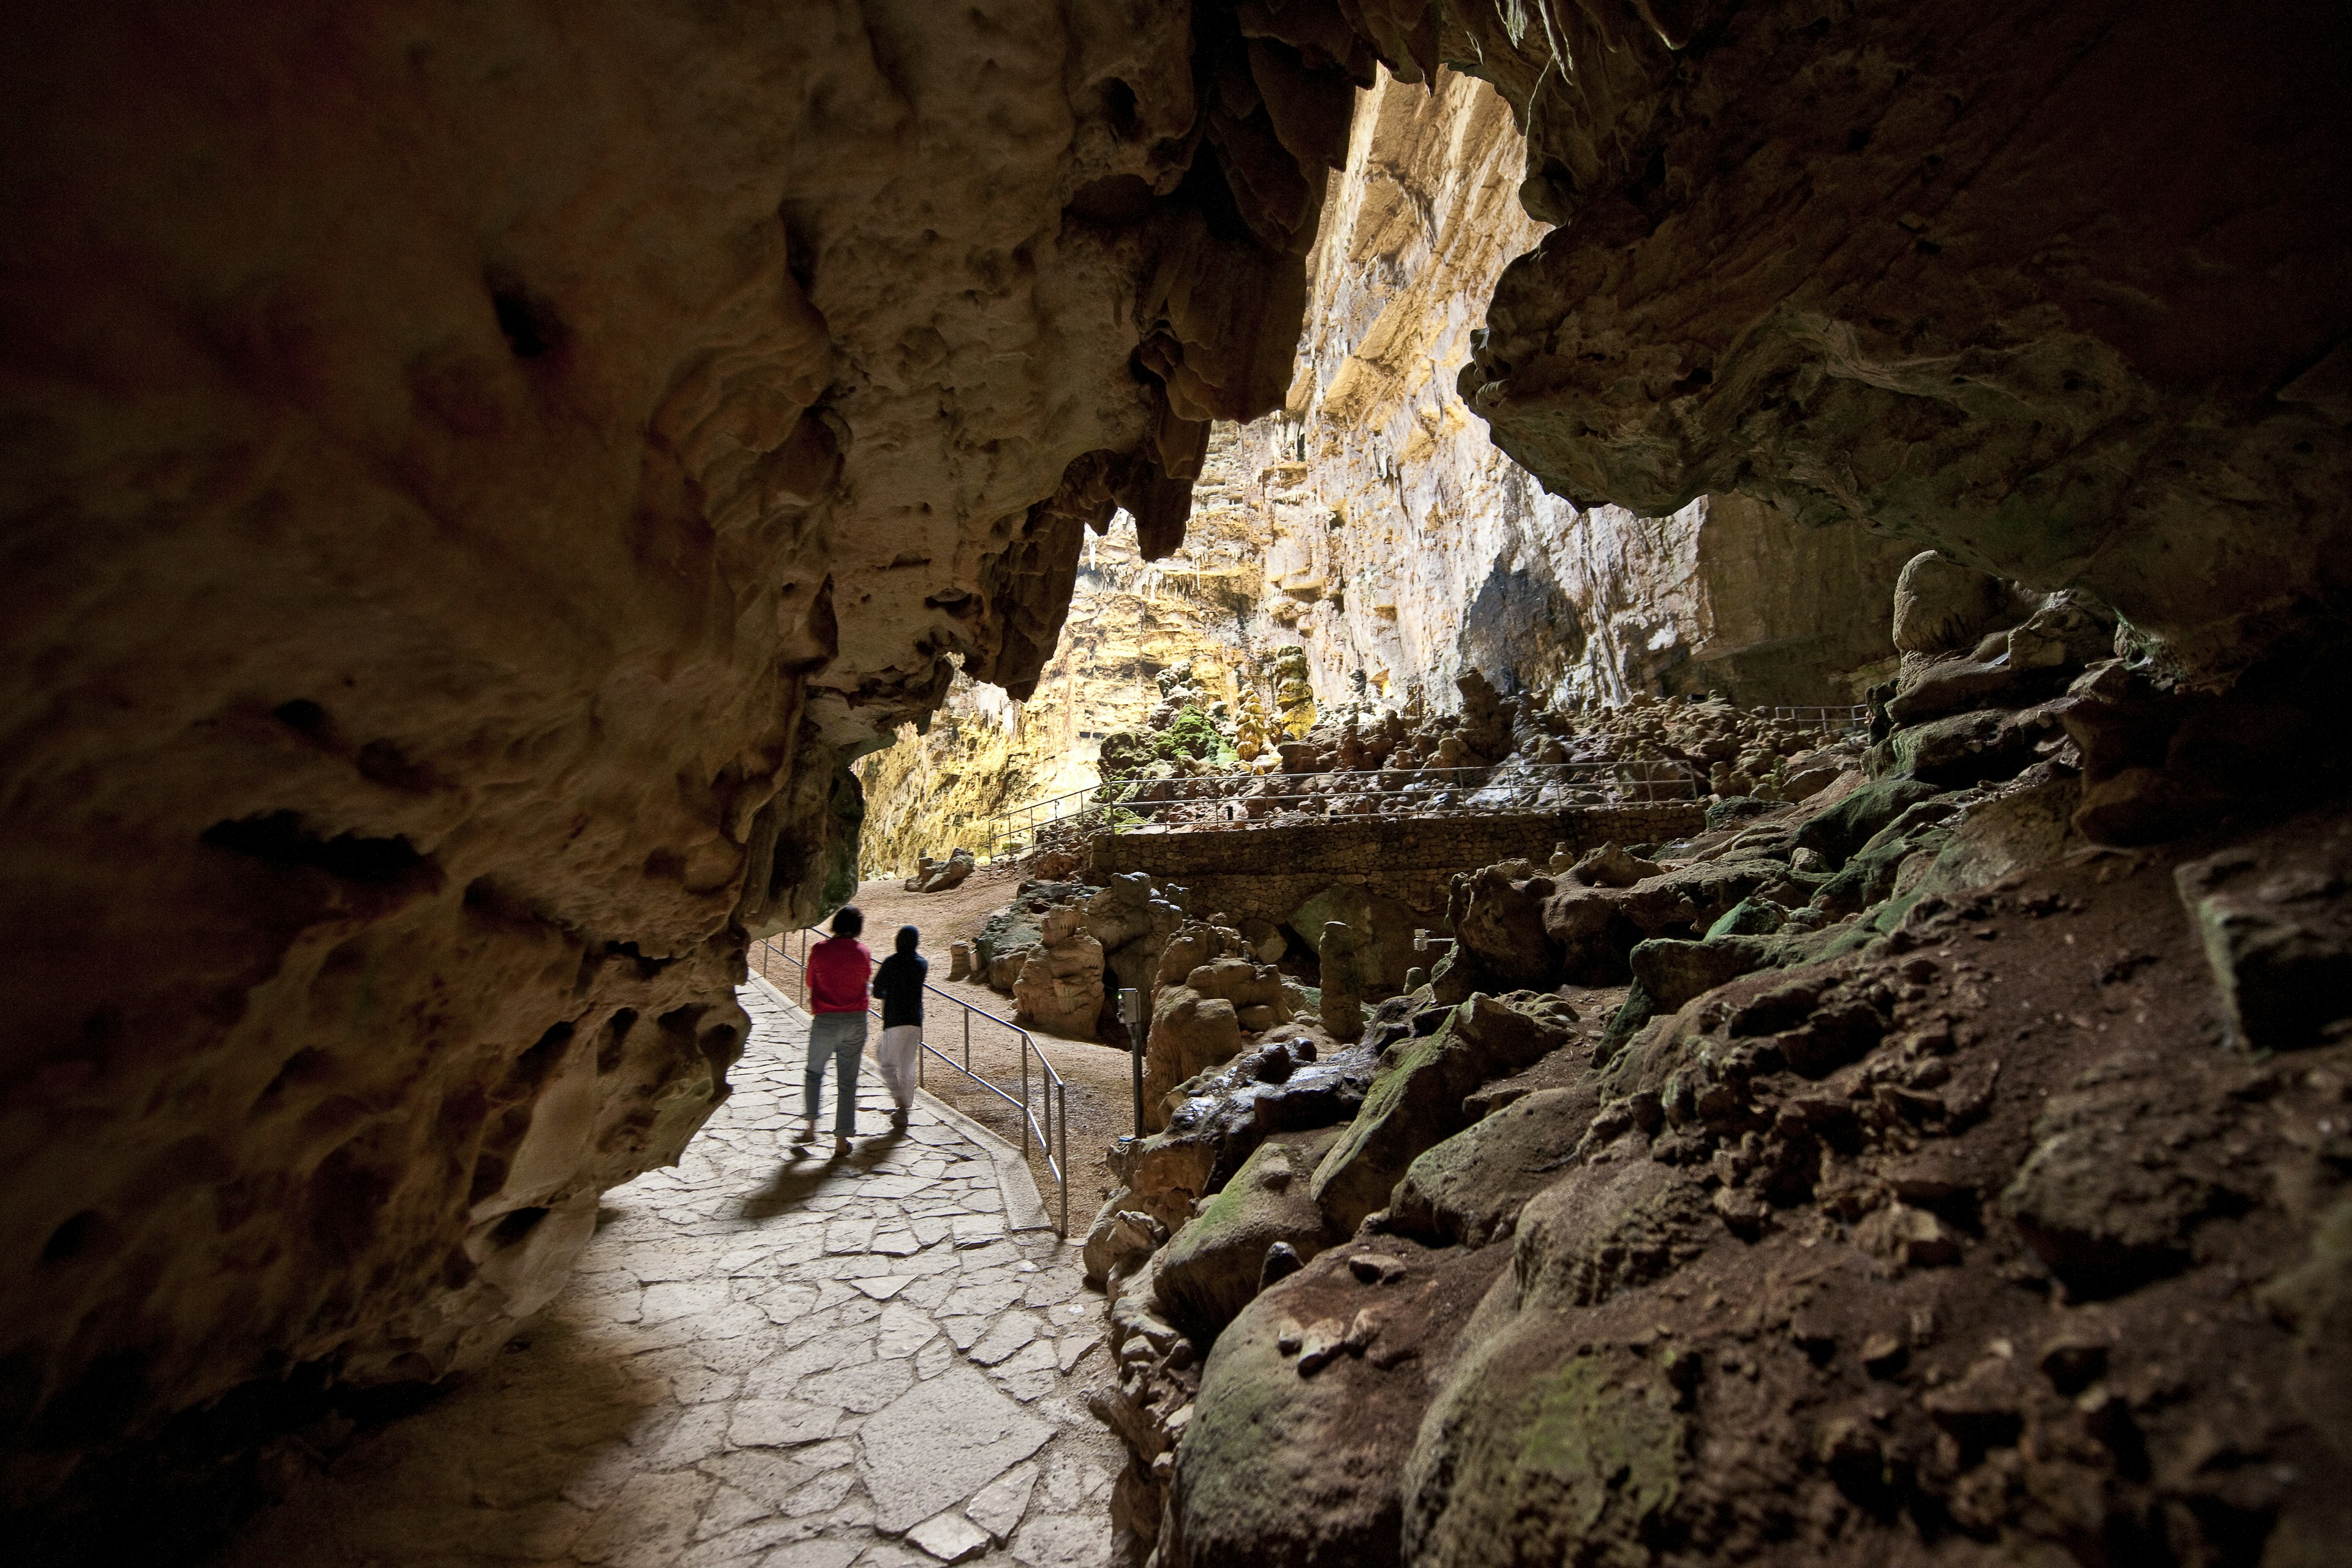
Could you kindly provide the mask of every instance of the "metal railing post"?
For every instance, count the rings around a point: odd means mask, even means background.
[[[1065,1082],[1060,1096],[1059,1130],[1061,1158],[1058,1174],[1060,1179],[1060,1234],[1066,1241],[1069,1235],[1069,1186],[1072,1171],[1067,1144],[1067,1086]]]
[[[1022,1150],[1024,1159],[1029,1151],[1030,1107],[1030,1091],[1028,1053],[1031,1046],[1025,1034],[1023,1037],[1020,1057],[1022,1075]]]
[[[963,1027],[963,1046],[964,1069],[969,1077],[971,1069],[971,1008],[965,1004],[962,1016]]]

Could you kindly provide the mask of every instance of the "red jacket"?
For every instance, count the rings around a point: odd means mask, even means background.
[[[853,938],[834,937],[816,943],[809,952],[806,968],[812,1013],[865,1012],[867,1005],[867,986],[871,972],[871,954],[863,943]]]

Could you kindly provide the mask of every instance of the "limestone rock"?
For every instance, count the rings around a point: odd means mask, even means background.
[[[1556,1183],[1578,1148],[1597,1107],[1597,1092],[1590,1085],[1539,1089],[1521,1097],[1415,1157],[1394,1193],[1394,1221],[1399,1227],[1436,1239],[1478,1246],[1510,1236],[1528,1200]]]
[[[1403,1481],[1433,1367],[1440,1365],[1505,1259],[1502,1248],[1428,1253],[1408,1240],[1383,1237],[1381,1248],[1393,1267],[1365,1283],[1350,1267],[1358,1247],[1336,1246],[1255,1299],[1221,1335],[1208,1360],[1190,1421],[1178,1448],[1163,1562],[1196,1568],[1257,1562],[1323,1563],[1391,1568],[1404,1561],[1399,1520]]]
[[[1103,945],[1083,928],[1080,911],[1066,906],[1048,913],[1040,929],[1040,943],[1024,961],[1012,986],[1018,1020],[1054,1034],[1078,1038],[1092,1038],[1105,1002]]]
[[[2263,210],[2352,166],[2352,153],[2303,107],[2326,101],[2344,49],[2317,14],[2269,16],[2221,61],[2203,16],[2085,2],[2031,38],[1987,32],[1983,7],[1959,3],[1841,14],[1797,43],[1779,26],[1717,14],[1585,18],[1571,27],[1517,27],[1508,8],[1454,10],[1476,56],[1528,126],[1528,208],[1565,226],[1503,274],[1461,392],[1504,447],[1569,500],[1665,513],[1706,492],[1737,489],[1806,521],[1867,521],[2029,588],[2080,590],[2120,612],[2139,645],[2174,665],[2222,679],[2293,631],[2324,597],[2322,561],[2341,557],[2343,521],[2273,528],[2340,475],[2347,455],[2340,331],[2318,271],[2263,289],[2283,254],[2321,254],[2336,243],[2316,214],[2286,231],[2216,237],[2193,273],[2176,268],[2178,236],[2164,225],[2119,228],[2052,272],[2045,240],[2103,221],[2154,168],[2181,171],[2166,187],[2181,210]],[[1937,62],[1853,78],[1846,132],[1824,132],[1816,101],[1787,86],[1809,70],[1861,60]],[[2260,101],[2233,156],[2212,157],[2207,101]],[[1954,198],[2005,193],[1992,221],[1956,226]],[[1817,156],[1758,157],[1758,149],[1804,146],[1841,160],[1836,181],[1819,180]],[[2136,279],[2145,317],[2116,317],[2107,289]],[[1784,397],[1795,379],[1835,390],[1826,402]],[[2068,501],[2021,510],[1987,499],[2030,494]]]
[[[1203,1070],[1232,1059],[1242,1049],[1243,1038],[1234,1004],[1223,998],[1205,996],[1185,985],[1162,986],[1156,999],[1147,1037],[1144,1073],[1146,1125],[1153,1131],[1166,1125],[1167,1114],[1163,1102],[1171,1090]]]
[[[1150,555],[1179,542],[1209,424],[1273,408],[1287,388],[1321,193],[1369,57],[1238,33],[1233,10],[1024,2],[1003,13],[815,5],[774,26],[692,7],[553,13],[499,4],[401,16],[363,5],[326,51],[293,8],[242,6],[161,37],[74,15],[16,29],[26,112],[4,174],[28,260],[9,291],[12,457],[8,511],[31,612],[7,617],[11,695],[11,735],[12,927],[49,933],[7,978],[20,1047],[63,1071],[16,1100],[15,1251],[29,1260],[78,1213],[118,1215],[118,1247],[69,1291],[12,1271],[0,1349],[46,1369],[31,1400],[75,1402],[91,1368],[141,1364],[89,1440],[310,1364],[362,1381],[435,1374],[490,1353],[576,1238],[572,1205],[670,1160],[726,1091],[746,939],[813,923],[855,885],[860,787],[844,764],[938,704],[955,668],[1026,698],[1059,630],[1087,534],[1126,507]],[[1195,51],[1265,74],[1284,121],[1212,109]],[[153,960],[163,910],[205,910],[205,942]],[[164,1150],[181,1173],[165,1200],[132,1196]]]
[[[1432,1401],[1423,1437],[1405,1473],[1403,1536],[1408,1561],[1454,1563],[1562,1562],[1633,1564],[1649,1560],[1648,1543],[1678,1493],[1693,1437],[1671,1385],[1628,1346],[1559,1346],[1545,1313],[1519,1313],[1466,1358]]]
[[[1593,1306],[1622,1289],[1664,1275],[1700,1251],[1712,1233],[1709,1208],[1696,1184],[1670,1167],[1648,1160],[1582,1166],[1529,1201],[1519,1215],[1513,1266],[1523,1306],[1560,1308]]]
[[[1568,868],[1574,880],[1586,886],[1617,888],[1630,887],[1647,878],[1658,875],[1662,868],[1654,861],[1635,856],[1612,841],[1587,852]]]
[[[1256,1294],[1271,1247],[1288,1247],[1292,1268],[1313,1258],[1328,1241],[1325,1220],[1309,1190],[1311,1174],[1339,1132],[1330,1128],[1269,1137],[1191,1224],[1171,1239],[1156,1274],[1158,1294],[1169,1318],[1201,1344],[1210,1344]]]
[[[1318,948],[1321,967],[1318,1008],[1326,1032],[1343,1044],[1361,1037],[1363,1030],[1363,976],[1361,973],[1360,943],[1355,932],[1342,921],[1328,921],[1320,928]]]
[[[1476,980],[1498,991],[1520,988],[1547,988],[1559,982],[1562,961],[1561,948],[1546,927],[1545,902],[1556,887],[1549,878],[1510,877],[1506,867],[1491,867],[1454,879],[1446,916],[1456,940],[1458,952],[1475,962]]]
[[[2295,830],[2258,854],[2241,849],[2184,864],[2176,872],[2177,886],[2196,930],[2233,1039],[2249,1049],[2302,1049],[2343,1037],[2352,1012],[2352,835],[2343,816],[2329,814],[2303,818]]]
[[[1909,777],[1890,777],[1869,783],[1841,801],[1811,817],[1796,831],[1796,845],[1822,853],[1833,867],[1842,867],[1846,859],[1912,805],[1933,798],[1945,792],[1934,784]]]
[[[1165,1222],[1150,1213],[1118,1206],[1129,1194],[1119,1194],[1108,1202],[1087,1231],[1082,1247],[1083,1265],[1087,1281],[1100,1287],[1132,1271],[1168,1240],[1169,1231]]]
[[[2116,1294],[2181,1268],[2189,1260],[2191,1231],[2201,1220],[2244,1200],[2216,1158],[2212,1129],[2188,1116],[2159,1110],[2161,1064],[2153,1053],[2125,1053],[2086,1072],[2067,1092],[2053,1096],[2033,1124],[2034,1148],[2000,1196],[1999,1206],[2051,1268],[2078,1294],[2094,1297]],[[2159,1163],[2134,1154],[2152,1131],[2170,1134],[2168,1157]],[[2159,1117],[2170,1124],[2159,1129],[2149,1125]]]
[[[1351,1232],[1366,1215],[1387,1205],[1391,1190],[1418,1155],[1469,1123],[1462,1100],[1489,1079],[1524,1068],[1574,1038],[1570,1025],[1479,994],[1452,1011],[1433,1035],[1402,1044],[1380,1070],[1357,1118],[1318,1166],[1312,1184],[1316,1201],[1341,1234]]]
[[[1937,654],[1970,645],[2000,613],[2006,596],[2000,580],[1927,550],[1906,563],[1895,587],[1892,641],[1900,651],[1912,654]]]

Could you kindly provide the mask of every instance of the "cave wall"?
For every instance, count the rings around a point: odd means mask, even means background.
[[[1507,101],[1486,84],[1443,67],[1423,83],[1385,71],[1360,100],[1346,166],[1335,179],[1314,253],[1298,372],[1284,407],[1213,445],[1203,472],[1250,513],[1265,547],[1265,588],[1255,607],[1260,639],[1303,646],[1318,698],[1328,704],[1354,698],[1360,670],[1369,691],[1400,700],[1416,684],[1450,705],[1454,676],[1475,667],[1503,689],[1615,703],[1635,693],[1721,690],[1743,704],[1852,702],[1893,655],[1883,610],[1909,545],[1843,519],[1816,527],[1748,498],[1690,496],[1650,517],[1601,499],[1556,496],[1502,448],[1457,391],[1499,277],[1549,230],[1520,205],[1527,146]]]
[[[2038,589],[2079,588],[2119,610],[2137,649],[2192,682],[2222,684],[2271,647],[2340,616],[2347,587],[2343,498],[2352,479],[2346,332],[2352,328],[2351,155],[2335,108],[2352,39],[2339,9],[2275,5],[2219,19],[2210,7],[2084,1],[2021,11],[1949,0],[1918,5],[1696,2],[1622,7],[1537,0],[1530,4],[1365,5],[1365,15],[1420,27],[1412,47],[1495,81],[1527,129],[1527,206],[1558,226],[1498,279],[1485,338],[1460,385],[1499,444],[1568,500],[1667,512],[1705,493],[1738,490],[1808,520],[1860,519]]]
[[[720,1098],[746,1026],[731,997],[747,936],[812,919],[846,886],[862,804],[845,763],[940,700],[959,655],[971,674],[1024,696],[1057,632],[1087,528],[1129,506],[1154,553],[1177,542],[1210,420],[1249,418],[1282,396],[1326,167],[1339,162],[1364,48],[1213,4],[719,5],[281,4],[17,10],[8,18],[0,186],[14,223],[0,300],[7,602],[0,735],[10,1170],[0,1225],[0,1402],[9,1501],[53,1489],[90,1450],[254,1380],[426,1378],[485,1354],[558,1288],[605,1187],[674,1156]]]

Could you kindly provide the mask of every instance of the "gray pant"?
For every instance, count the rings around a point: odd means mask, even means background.
[[[858,1066],[867,1034],[868,1013],[823,1012],[814,1015],[809,1033],[805,1077],[804,1115],[812,1124],[816,1121],[827,1055],[832,1057],[835,1065],[836,1090],[835,1136],[847,1137],[854,1133]]]

